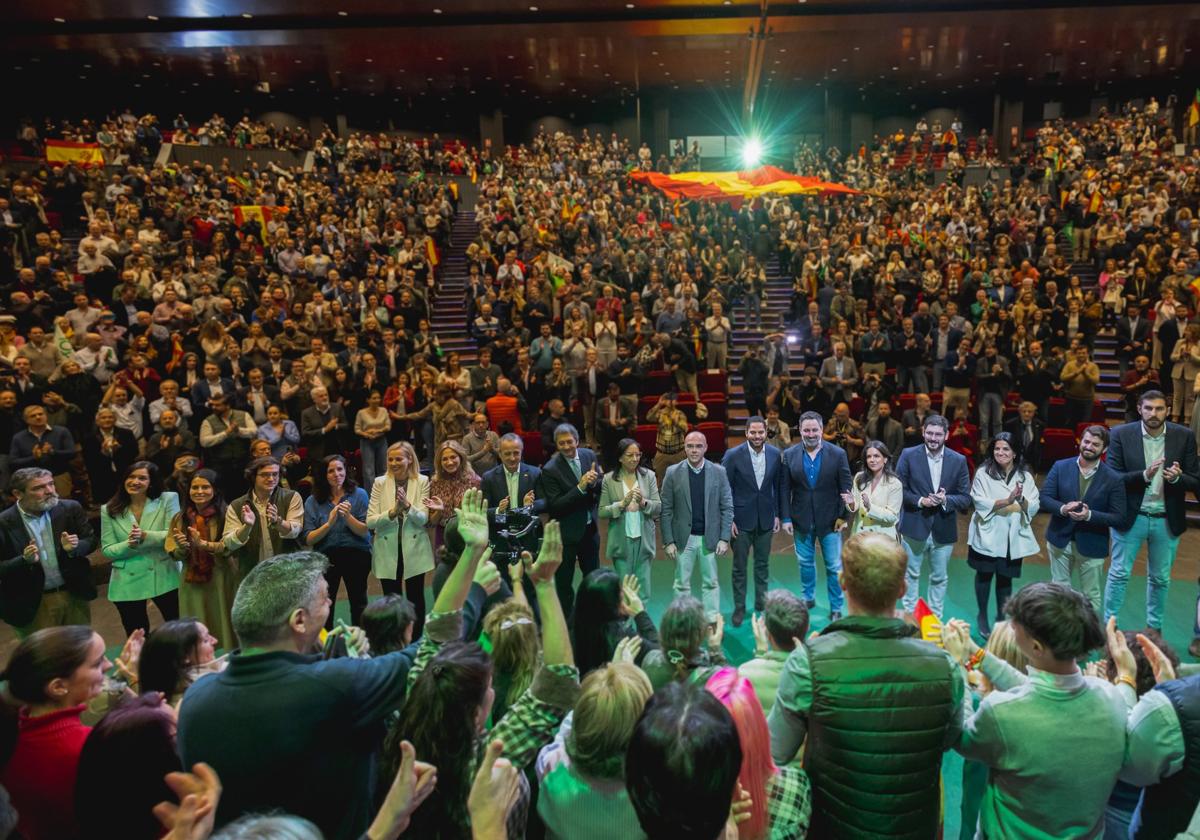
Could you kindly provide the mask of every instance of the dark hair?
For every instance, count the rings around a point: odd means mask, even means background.
[[[414,606],[401,595],[393,593],[374,600],[365,607],[358,623],[366,634],[369,641],[371,656],[379,656],[402,649],[406,646],[405,631],[416,622],[416,614]]]
[[[1139,408],[1146,402],[1150,400],[1162,400],[1166,401],[1166,397],[1162,391],[1155,389],[1149,389],[1141,394],[1138,401]]]
[[[1104,447],[1107,448],[1110,438],[1109,428],[1105,425],[1099,424],[1093,424],[1085,428],[1080,438],[1084,435],[1091,435],[1100,439]]]
[[[312,469],[312,495],[318,502],[323,503],[329,501],[332,495],[332,491],[327,474],[328,468],[333,462],[341,462],[345,471],[345,477],[343,481],[343,492],[346,497],[352,495],[357,486],[350,476],[349,469],[344,456],[335,453],[324,457],[320,462],[319,468]]]
[[[133,472],[142,469],[147,471],[149,482],[147,489],[147,499],[157,499],[163,491],[163,482],[157,465],[149,461],[141,460],[132,463],[123,470],[117,482],[114,494],[106,504],[106,510],[111,517],[119,516],[127,510],[131,501],[130,497],[125,488],[125,482]]]
[[[96,815],[110,811],[114,802],[122,802],[121,836],[137,840],[155,840],[162,835],[162,828],[151,809],[161,801],[175,801],[175,797],[164,781],[165,774],[182,770],[182,764],[176,748],[174,716],[159,694],[128,699],[106,714],[94,727],[84,743],[79,759],[75,792],[75,807],[78,815]]]
[[[207,468],[202,468],[193,473],[180,489],[181,495],[180,506],[186,522],[189,513],[194,513],[197,509],[191,498],[191,486],[196,478],[201,478],[209,482],[213,493],[212,504],[215,509],[216,522],[223,526],[226,503],[220,491],[218,475],[215,471]]]
[[[872,475],[866,464],[866,454],[869,449],[876,449],[885,459],[883,470],[885,476],[898,477],[893,467],[893,457],[886,445],[881,440],[869,440],[863,448],[862,453],[862,468],[856,477],[855,484],[860,490],[870,482]]]
[[[747,429],[752,425],[756,423],[762,424],[765,428],[766,423],[765,419],[760,415],[756,414],[749,417],[745,422],[744,428]]]
[[[1020,475],[1025,468],[1023,457],[1022,447],[1018,446],[1012,434],[1002,430],[994,436],[988,445],[987,456],[982,467],[990,478],[1007,483],[1012,478]],[[1008,475],[1004,475],[994,456],[995,447],[998,442],[1006,442],[1014,454],[1011,471]]]
[[[492,673],[491,658],[475,643],[454,642],[443,646],[410,688],[399,718],[385,738],[378,776],[385,791],[399,768],[401,740],[410,740],[418,756],[438,768],[438,785],[427,801],[414,813],[410,829],[415,837],[432,837],[470,836],[465,800],[471,787],[477,736],[476,713],[484,701]]]
[[[1061,661],[1078,658],[1105,644],[1106,638],[1098,616],[1085,596],[1065,584],[1045,581],[1028,584],[1006,601],[1005,612],[1033,638],[1048,647],[1054,657]]]
[[[564,422],[557,425],[554,430],[554,438],[556,441],[558,437],[563,434],[570,434],[577,443],[579,442],[579,433],[575,426],[568,422]]]
[[[640,825],[650,840],[665,838],[685,840],[712,840],[718,836],[728,817],[734,789],[742,762],[742,749],[733,717],[723,704],[700,685],[670,683],[649,699],[630,740],[625,763],[625,784]]]
[[[788,589],[775,589],[768,592],[766,596],[763,614],[766,630],[777,648],[788,651],[794,650],[793,638],[803,640],[808,633],[810,618],[806,603]]]
[[[90,626],[69,625],[40,629],[22,640],[13,651],[3,676],[7,683],[7,694],[23,705],[41,704],[46,700],[45,686],[54,679],[70,677],[78,668],[87,662],[94,633]]]
[[[614,625],[621,629],[625,624],[619,610],[621,602],[621,577],[608,567],[593,570],[586,575],[579,584],[571,618],[572,643],[575,656],[575,661],[581,676],[610,661],[615,648]]]
[[[281,462],[272,456],[261,456],[251,460],[246,466],[244,470],[244,477],[249,484],[252,492],[257,474],[262,468],[269,465],[273,465],[280,468],[282,475],[282,469]]]
[[[802,413],[798,419],[797,428],[801,426],[805,420],[814,420],[818,422],[818,424],[824,427],[824,420],[819,412],[809,410]]]
[[[201,641],[200,622],[194,618],[185,618],[166,622],[147,636],[138,663],[139,692],[143,693],[160,692],[170,698],[186,687],[186,670],[196,663],[192,660]]]
[[[1153,671],[1153,666],[1135,638],[1139,635],[1143,635],[1160,649],[1173,666],[1178,671],[1180,660],[1174,648],[1162,638],[1160,631],[1150,628],[1139,631],[1122,631],[1128,648],[1133,655],[1136,663],[1135,691],[1139,697],[1155,687],[1156,681]],[[1117,673],[1115,662],[1109,652],[1105,661],[1109,678]]]
[[[949,431],[949,423],[944,415],[936,413],[931,413],[924,418],[922,425],[922,430],[931,425],[937,425],[947,432]]]
[[[623,438],[618,443],[616,447],[617,462],[609,474],[614,481],[618,481],[622,466],[619,460],[624,457],[626,451],[632,446],[636,446],[641,447],[638,441],[632,438]],[[635,474],[640,477],[645,471],[640,460],[635,470]],[[643,452],[643,461],[647,453]]]

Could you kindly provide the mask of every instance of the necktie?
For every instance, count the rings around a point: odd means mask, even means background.
[[[580,479],[582,476],[581,466],[578,457],[569,460],[574,474],[577,479]]]
[[[1029,423],[1025,424],[1024,439],[1024,446],[1027,447],[1029,446],[1032,440],[1032,425]]]

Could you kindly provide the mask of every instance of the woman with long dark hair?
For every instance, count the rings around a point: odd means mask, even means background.
[[[656,552],[655,520],[661,509],[661,501],[654,471],[641,467],[642,451],[636,440],[625,438],[617,444],[618,466],[604,477],[598,511],[600,518],[612,520],[608,533],[606,555],[619,575],[636,575],[642,597],[651,598],[650,567]]]
[[[143,694],[157,692],[164,695],[170,703],[175,704],[194,680],[208,673],[223,670],[226,658],[217,659],[214,654],[220,640],[212,635],[205,624],[193,618],[184,618],[164,623],[145,639],[138,661],[138,691]],[[230,636],[226,643],[231,646],[235,644],[234,638]]]
[[[1020,576],[1023,558],[1041,551],[1030,525],[1039,508],[1039,495],[1033,476],[1024,464],[1020,449],[1009,432],[999,432],[990,443],[987,458],[977,471],[972,484],[971,495],[974,507],[968,530],[968,565],[975,570],[975,591],[979,613],[977,618],[978,630],[986,638],[990,633],[988,610],[993,576],[995,580],[997,621],[1004,618],[1004,605],[1013,590],[1013,579]]]
[[[304,503],[304,524],[300,536],[304,543],[325,555],[331,562],[325,573],[329,588],[329,597],[335,604],[340,583],[344,578],[350,603],[351,623],[356,625],[367,602],[367,582],[371,564],[371,542],[366,521],[369,501],[368,494],[349,477],[343,456],[335,454],[323,458],[319,468],[314,470],[312,494]],[[333,609],[326,621],[326,629],[333,629]]]
[[[623,638],[639,636],[642,642],[635,661],[640,662],[649,651],[657,649],[659,645],[659,634],[640,597],[638,579],[631,575],[622,580],[618,574],[609,568],[599,568],[587,574],[578,587],[571,620],[572,628],[572,642],[581,677],[611,660],[618,644]]]
[[[153,600],[166,622],[179,617],[178,591],[180,583],[179,563],[166,551],[165,544],[172,520],[179,511],[179,497],[175,492],[164,491],[158,467],[149,461],[135,461],[124,471],[115,494],[101,509],[101,551],[113,563],[108,596],[117,608],[127,635],[139,628],[150,631],[146,600]]]
[[[899,517],[903,502],[903,485],[893,468],[893,457],[884,443],[878,440],[870,440],[863,449],[863,469],[856,474],[849,492],[842,494],[842,499],[853,518],[851,522],[849,536],[862,531],[880,531],[899,540],[898,527]]]
[[[184,488],[181,510],[172,520],[165,544],[166,551],[183,564],[182,579],[179,590],[180,614],[194,618],[215,629],[219,637],[234,643],[231,615],[238,579],[237,569],[232,565],[231,552],[222,539],[226,506],[218,488],[218,477],[212,470],[203,469],[196,472]]]
[[[15,721],[7,720],[3,740],[6,747],[0,781],[19,814],[18,829],[21,837],[36,840],[78,836],[74,798],[80,753],[91,730],[80,719],[88,701],[100,695],[108,662],[102,637],[88,627],[73,625],[38,630],[21,641],[13,652],[5,672],[7,702],[18,708]]]

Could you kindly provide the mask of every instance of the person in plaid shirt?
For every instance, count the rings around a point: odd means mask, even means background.
[[[542,664],[525,693],[510,700],[509,707],[485,739],[482,735],[494,701],[491,658],[475,643],[461,643],[462,609],[478,566],[489,562],[487,507],[481,491],[466,490],[457,518],[457,528],[466,548],[437,597],[408,678],[408,696],[400,717],[385,739],[380,777],[390,779],[401,759],[401,741],[410,741],[420,758],[438,767],[438,789],[413,817],[413,835],[431,839],[470,837],[466,804],[469,785],[491,741],[503,742],[502,756],[522,771],[554,737],[564,717],[573,707],[579,691],[579,679],[566,622],[556,591],[554,574],[563,559],[559,522],[552,520],[546,524],[539,559],[528,568],[527,577],[533,582],[542,621]],[[507,816],[510,837],[524,837],[529,797],[526,780],[521,776],[522,793]]]

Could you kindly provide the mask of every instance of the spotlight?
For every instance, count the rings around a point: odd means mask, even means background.
[[[748,168],[752,168],[757,167],[760,162],[762,155],[762,143],[756,138],[748,138],[745,142],[742,148],[742,158],[744,165]]]

